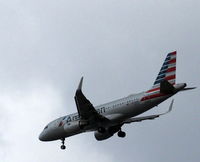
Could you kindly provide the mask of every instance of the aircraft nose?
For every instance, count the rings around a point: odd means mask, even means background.
[[[43,132],[41,132],[39,136],[39,140],[41,141],[45,141],[45,138],[43,137],[45,137]]]
[[[49,141],[48,137],[48,133],[45,131],[41,132],[41,134],[39,136],[39,140],[42,141]]]
[[[52,133],[50,131],[46,130],[44,130],[44,132],[43,130],[39,136],[39,140],[42,141],[49,141],[53,140]]]

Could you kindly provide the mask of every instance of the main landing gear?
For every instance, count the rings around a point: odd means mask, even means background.
[[[65,138],[63,138],[61,139],[62,143],[62,144],[60,148],[63,150],[66,149],[65,142]]]
[[[120,130],[117,135],[118,135],[118,137],[124,138],[126,135],[126,133],[121,130]]]

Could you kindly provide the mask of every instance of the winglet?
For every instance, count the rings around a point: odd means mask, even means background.
[[[168,112],[171,112],[172,110],[173,105],[174,101],[174,99],[173,99],[170,105]]]
[[[173,104],[174,102],[174,98],[171,102],[170,106],[169,107],[168,111],[162,114],[159,115],[164,115],[172,111]]]
[[[81,77],[81,79],[79,83],[78,89],[76,90],[81,90],[82,88],[83,81],[83,77]]]

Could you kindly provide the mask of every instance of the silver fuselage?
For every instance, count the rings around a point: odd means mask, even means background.
[[[108,127],[112,126],[117,125],[130,118],[138,115],[143,113],[156,106],[167,99],[175,94],[175,93],[171,95],[159,95],[152,98],[151,96],[154,96],[154,94],[145,92],[141,92],[143,93],[134,94],[124,98],[95,107],[96,110],[102,115],[109,119],[111,121],[108,126],[107,123],[104,123],[104,127]],[[78,113],[74,113],[66,116],[61,117],[49,123],[42,132],[39,137],[42,141],[49,141],[56,140],[64,138],[81,133],[91,131],[95,131],[97,128],[97,126],[91,124],[83,129],[80,129],[77,125],[80,121],[80,119]],[[173,86],[177,89],[177,92],[185,87],[185,84],[177,84]],[[158,93],[160,92],[155,92]]]

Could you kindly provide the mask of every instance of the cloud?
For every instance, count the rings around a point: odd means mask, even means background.
[[[102,161],[108,162],[113,160],[112,155],[110,155],[101,150],[98,151],[93,149],[89,149],[92,145],[85,144],[83,137],[76,141],[70,142],[67,141],[68,153],[60,151],[61,142],[44,143],[38,140],[39,134],[47,123],[56,118],[63,112],[64,107],[61,95],[52,85],[48,85],[44,83],[40,82],[33,82],[35,83],[30,83],[27,89],[11,89],[0,95],[1,115],[4,118],[1,118],[0,132],[1,136],[0,145],[2,151],[0,155],[2,160],[9,162],[13,161],[13,159],[17,159],[21,161],[39,161],[43,161],[47,160],[51,162],[56,161],[66,161],[65,159],[76,161],[80,160],[80,156],[82,161],[93,161],[93,159],[97,159],[101,155],[101,159],[95,161]],[[59,160],[61,155],[63,160]],[[47,157],[51,155],[51,158]]]
[[[43,143],[38,140],[38,135],[46,124],[56,118],[76,111],[76,107],[73,99],[75,90],[81,76],[84,76],[84,92],[94,105],[100,104],[149,88],[152,84],[167,53],[174,50],[178,51],[177,82],[186,82],[197,87],[200,83],[197,75],[200,69],[199,58],[199,23],[198,19],[199,11],[199,1],[194,0],[190,1],[183,0],[171,1],[120,1],[76,0],[70,1],[9,0],[0,2],[0,18],[1,22],[0,31],[0,146],[0,159],[7,162],[20,161],[38,162],[47,161],[51,162],[56,161],[60,162],[67,161],[103,161],[107,162],[116,161],[129,161],[133,159],[137,161],[184,161],[188,158],[192,161],[198,161],[199,154],[198,149],[199,142],[198,120],[199,90],[175,96],[175,107],[172,113],[167,116],[154,121],[128,125],[123,128],[127,133],[127,138],[121,140],[115,136],[107,141],[97,142],[91,132],[66,139],[67,151],[60,151],[60,141]],[[170,104],[166,102],[150,112],[163,111]]]

